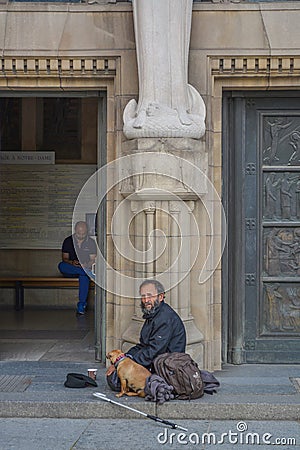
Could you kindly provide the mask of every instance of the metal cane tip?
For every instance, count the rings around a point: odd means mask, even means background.
[[[188,429],[178,425],[175,427],[177,428],[187,432],[188,430]]]

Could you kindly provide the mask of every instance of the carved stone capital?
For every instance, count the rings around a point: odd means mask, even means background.
[[[130,204],[131,210],[134,214],[137,213],[138,209],[139,211],[139,206],[137,201],[131,201]]]
[[[187,204],[189,213],[192,213],[195,207],[195,202],[190,200],[191,201],[187,201],[186,204]]]
[[[144,203],[144,210],[146,214],[154,214],[156,209],[156,206],[154,201],[148,201]]]
[[[181,211],[180,204],[179,206],[178,202],[174,201],[170,201],[169,206],[169,210],[171,214],[179,214]]]

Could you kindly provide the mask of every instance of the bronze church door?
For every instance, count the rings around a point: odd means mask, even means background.
[[[228,307],[226,311],[228,328],[225,340],[227,347],[227,361],[238,363],[300,363],[300,97],[295,93],[274,93],[268,95],[249,93],[232,93],[225,96],[224,109],[224,174],[227,179],[227,190],[223,193],[228,215],[228,247],[225,257],[228,267],[223,280],[224,292],[228,299]]]

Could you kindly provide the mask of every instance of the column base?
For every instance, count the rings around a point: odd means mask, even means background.
[[[124,352],[128,351],[131,347],[135,345],[139,342],[140,332],[141,329],[144,322],[144,320],[139,318],[135,316],[131,317],[131,322],[129,326],[123,334],[122,337],[122,351]]]
[[[194,360],[199,365],[199,369],[204,367],[204,349],[203,340],[204,338],[201,332],[196,326],[193,318],[190,319],[184,320],[183,321],[186,329],[187,339],[186,353],[189,353]],[[122,336],[122,351],[126,352],[134,345],[139,342],[140,331],[144,321],[136,317],[132,317],[131,323],[127,329]]]
[[[193,318],[183,321],[186,329],[187,337],[187,342],[186,351],[198,365],[200,369],[204,367],[204,347],[203,343],[204,337],[201,331],[197,327],[195,323]]]

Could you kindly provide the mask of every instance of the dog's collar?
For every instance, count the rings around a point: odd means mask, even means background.
[[[117,368],[118,364],[127,357],[125,355],[123,352],[122,354],[120,354],[117,358],[114,363],[115,368]]]

